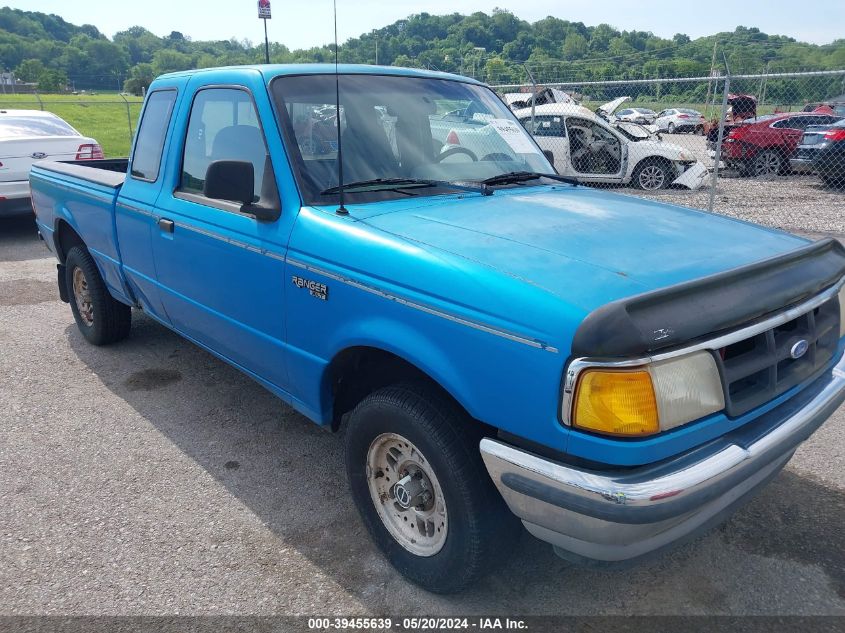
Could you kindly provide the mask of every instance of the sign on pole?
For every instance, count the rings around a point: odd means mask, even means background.
[[[261,19],[271,19],[271,5],[270,0],[258,0],[258,17]]]

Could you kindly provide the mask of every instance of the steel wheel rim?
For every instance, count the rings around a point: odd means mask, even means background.
[[[366,474],[368,487],[373,504],[382,523],[391,535],[404,549],[418,556],[429,557],[438,553],[444,545],[448,534],[448,517],[442,489],[430,463],[413,443],[403,436],[393,433],[384,433],[375,438],[368,449]],[[405,508],[400,501],[410,501],[404,494],[421,487],[431,498],[418,505]],[[424,495],[417,495],[412,498],[422,502]],[[407,482],[403,487],[400,482]]]
[[[760,176],[777,174],[780,169],[780,160],[777,155],[770,153],[766,153],[755,161],[755,175]]]
[[[80,318],[86,326],[92,326],[94,322],[93,305],[90,292],[84,272],[77,266],[73,272],[72,280],[74,297],[76,305]]]
[[[664,171],[657,165],[650,165],[642,169],[638,178],[640,186],[644,189],[648,190],[652,190],[661,188],[665,179]]]

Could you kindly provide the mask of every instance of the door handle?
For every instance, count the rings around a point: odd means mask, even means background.
[[[173,221],[165,218],[160,218],[157,223],[159,228],[164,232],[173,233],[175,225]]]

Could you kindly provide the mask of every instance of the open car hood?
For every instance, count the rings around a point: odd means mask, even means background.
[[[615,99],[600,106],[596,109],[596,113],[600,113],[607,117],[611,115],[618,109],[621,104],[631,100],[631,96],[623,96]]]

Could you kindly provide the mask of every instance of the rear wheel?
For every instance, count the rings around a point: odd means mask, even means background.
[[[406,577],[429,591],[440,593],[453,593],[471,584],[504,559],[503,553],[512,550],[521,530],[518,520],[511,514],[486,472],[479,450],[482,435],[478,427],[453,401],[427,383],[409,383],[381,389],[366,397],[351,414],[346,434],[345,457],[351,491],[363,521],[375,543],[393,566]]]
[[[75,246],[68,252],[65,263],[65,283],[70,295],[70,304],[77,326],[88,342],[97,345],[106,345],[127,338],[131,327],[131,308],[115,299],[110,295],[91,255],[84,247]]]
[[[778,152],[771,150],[766,150],[757,154],[753,160],[751,166],[751,174],[756,177],[761,177],[778,175],[783,170],[784,164],[782,156]]]

